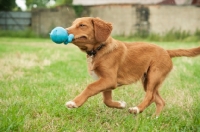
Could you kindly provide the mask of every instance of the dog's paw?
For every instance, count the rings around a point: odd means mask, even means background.
[[[120,103],[120,107],[123,108],[127,107],[126,106],[126,102],[122,101],[117,101]]]
[[[67,101],[69,102],[66,102],[66,107],[69,108],[77,108],[78,107],[75,102],[71,101]]]
[[[138,107],[133,107],[129,108],[128,112],[129,110],[129,113],[134,114],[138,114],[140,111]]]

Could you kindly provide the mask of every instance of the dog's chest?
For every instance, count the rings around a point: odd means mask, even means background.
[[[94,68],[93,61],[93,57],[87,57],[88,71],[91,77],[95,80],[97,80],[99,78],[97,74],[95,73]]]

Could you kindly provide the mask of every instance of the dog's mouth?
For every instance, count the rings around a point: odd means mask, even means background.
[[[74,41],[79,40],[86,40],[88,38],[85,36],[78,36],[80,37],[76,37],[72,40]]]

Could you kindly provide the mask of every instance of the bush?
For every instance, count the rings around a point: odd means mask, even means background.
[[[33,38],[40,37],[34,33],[31,29],[25,29],[27,30],[20,31],[6,30],[0,30],[0,36],[3,37],[13,37],[28,38]]]
[[[171,30],[170,31],[162,35],[161,34],[151,33],[145,36],[138,33],[136,33],[132,35],[128,36],[120,35],[122,36],[115,36],[113,37],[123,41],[158,41],[164,41],[168,42],[172,41],[195,42],[200,42],[200,30],[196,30],[192,35],[191,33],[187,31]],[[35,34],[31,29],[27,29],[23,31],[18,31],[4,30],[0,30],[0,36],[3,37],[12,37],[29,38],[36,38],[40,37],[44,38],[45,37],[50,37],[46,35],[45,36],[39,35],[41,36]]]
[[[170,31],[166,33],[161,35],[162,34],[150,33],[150,34],[143,36],[145,35],[141,35],[138,33],[136,33],[130,36],[115,36],[115,38],[117,38],[123,41],[123,40],[136,41],[137,40],[142,41],[164,41],[168,42],[173,41],[177,41],[194,42],[200,42],[200,30],[196,30],[195,33],[191,34],[191,33],[187,31],[171,30]]]

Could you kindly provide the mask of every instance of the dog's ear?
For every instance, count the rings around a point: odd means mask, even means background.
[[[98,18],[93,18],[92,21],[94,26],[95,38],[97,42],[102,42],[106,41],[107,37],[108,38],[111,33],[112,29],[112,24],[104,21]]]

